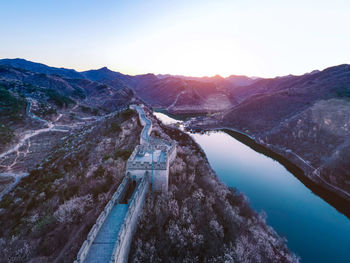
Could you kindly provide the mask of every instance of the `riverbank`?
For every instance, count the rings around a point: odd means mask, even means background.
[[[157,112],[165,114],[172,118],[177,119],[183,121],[190,118],[195,117],[205,116],[207,114],[205,113],[185,113],[177,114],[169,113],[166,109],[162,108],[153,108],[152,110],[155,112]]]
[[[297,178],[305,177],[321,188],[322,198],[333,203],[342,203],[335,206],[349,217],[349,214],[346,208],[350,203],[349,156],[349,145],[350,145],[347,126],[348,119],[341,116],[347,116],[345,113],[349,105],[338,100],[330,100],[317,103],[308,110],[302,113],[300,118],[277,122],[271,127],[264,123],[264,118],[255,122],[253,117],[251,118],[252,122],[246,121],[243,115],[234,122],[222,119],[220,115],[209,117],[198,117],[187,121],[187,126],[193,128],[194,131],[223,129],[227,129],[244,134],[255,140],[255,142],[282,156],[297,166],[303,171],[304,175],[295,174]],[[331,113],[326,109],[332,108]],[[316,119],[311,116],[318,116]]]
[[[288,247],[300,256],[302,262],[317,262],[322,263],[335,262],[344,263],[349,257],[348,245],[350,241],[350,222],[348,218],[323,199],[314,193],[280,163],[269,157],[253,149],[222,130],[189,134],[199,145],[205,153],[211,166],[215,171],[220,181],[231,187],[237,188],[248,197],[251,205],[257,211],[265,211],[267,216],[267,223],[273,227],[278,234],[288,239]],[[176,125],[178,121],[160,113],[154,113],[163,123]]]
[[[293,155],[291,155],[289,159],[280,153],[277,152],[277,147],[273,150],[269,148],[272,145],[266,146],[258,143],[252,138],[239,132],[229,129],[223,129],[223,131],[248,146],[254,150],[267,156],[275,160],[281,164],[300,181],[307,187],[315,194],[319,196],[327,202],[334,207],[340,212],[350,218],[350,200],[345,197],[342,193],[336,192],[328,186],[320,181],[315,181],[306,175],[306,171],[300,167],[304,164],[296,158],[292,159]]]
[[[257,142],[257,139],[253,136],[245,133],[233,128],[225,127],[216,127],[213,125],[208,126],[200,125],[188,126],[189,129],[201,129],[205,131],[210,131],[221,130],[258,152],[275,160],[281,164],[300,181],[313,192],[335,208],[340,212],[349,218],[350,218],[350,196],[340,189],[327,183],[320,177],[316,175],[317,171],[310,165],[296,154],[288,150],[283,150],[271,144],[267,144],[262,141]]]
[[[206,121],[202,124],[196,120],[191,120],[187,125],[187,129],[191,131],[209,131],[220,130],[225,132],[251,148],[256,151],[265,155],[277,161],[281,164],[296,177],[300,181],[314,193],[319,196],[343,214],[350,218],[350,194],[336,186],[333,185],[327,182],[319,175],[319,171],[301,157],[292,151],[287,149],[282,149],[272,144],[268,144],[252,135],[234,128],[228,127],[218,127],[216,123]],[[163,111],[162,113],[166,114],[171,117],[178,119],[175,115],[171,115]]]

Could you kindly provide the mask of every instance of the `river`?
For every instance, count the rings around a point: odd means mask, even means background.
[[[228,185],[236,188],[248,197],[253,208],[258,211],[264,211],[267,215],[267,221],[277,232],[281,236],[286,237],[288,247],[301,258],[302,263],[343,263],[350,262],[350,220],[322,199],[313,193],[292,174],[285,169],[280,163],[266,156],[255,151],[224,132],[219,131],[202,134],[191,134],[192,138],[202,147],[212,167],[221,181]],[[156,117],[166,124],[174,123],[178,121],[162,113],[155,112]]]

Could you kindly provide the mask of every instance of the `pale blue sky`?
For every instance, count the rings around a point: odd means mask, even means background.
[[[196,76],[220,74],[224,76],[232,74],[241,74],[266,77],[291,74],[299,74],[343,63],[350,63],[350,0],[319,1],[314,0],[274,1],[255,0],[207,1],[184,0],[170,1],[147,0],[141,1],[93,0],[5,0],[0,2],[0,58],[12,58],[19,57],[53,66],[84,70],[106,66],[114,70],[129,74],[139,74],[151,72],[190,75]]]

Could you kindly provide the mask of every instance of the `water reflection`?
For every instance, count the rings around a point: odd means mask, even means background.
[[[219,179],[229,186],[235,187],[247,195],[253,207],[259,211],[264,210],[268,215],[267,221],[279,234],[287,238],[289,248],[302,257],[302,262],[349,262],[350,254],[350,221],[330,205],[314,194],[280,164],[272,159],[257,152],[223,132],[212,132],[204,134],[190,134],[205,152],[212,167],[218,175]],[[154,113],[157,117],[167,124],[178,122],[162,113]]]

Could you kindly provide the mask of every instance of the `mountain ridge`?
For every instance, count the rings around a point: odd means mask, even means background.
[[[207,92],[214,86],[208,83],[190,80],[186,81],[171,77],[161,81],[153,74],[140,75],[130,80],[108,78],[99,76],[101,72],[110,75],[109,69],[101,69],[95,77],[96,81],[85,78],[71,78],[54,74],[32,71],[7,65],[0,67],[0,151],[0,171],[1,175],[0,190],[5,189],[5,194],[0,196],[0,221],[4,223],[0,230],[0,262],[72,262],[96,220],[123,179],[128,158],[139,141],[142,125],[136,112],[128,108],[129,104],[140,103],[133,90],[126,85],[151,90],[152,86],[146,85],[177,84],[193,85],[185,88],[194,96],[206,96],[198,91],[202,83]],[[178,142],[178,152],[175,162],[169,172],[169,193],[149,195],[147,203],[153,202],[154,211],[165,211],[160,214],[156,212],[149,218],[147,208],[142,210],[147,228],[139,225],[137,242],[131,245],[139,249],[129,261],[136,262],[154,258],[161,262],[171,257],[176,261],[197,260],[200,252],[202,262],[215,258],[219,263],[228,252],[237,262],[244,262],[247,252],[252,260],[298,262],[298,257],[288,250],[286,243],[266,222],[263,216],[254,211],[243,194],[221,183],[211,167],[204,153],[193,139],[187,134],[174,127],[166,127],[154,117],[151,109],[145,106],[147,113],[152,120],[152,137],[171,138]],[[151,228],[163,231],[158,243],[163,255],[159,256],[148,248],[149,240],[159,236],[144,234]],[[182,246],[185,242],[193,247],[184,253],[182,247],[171,248],[164,253],[162,246],[169,244],[169,239]],[[173,222],[177,222],[180,233],[176,238],[171,233],[175,226]],[[193,237],[202,236],[203,242],[192,243]],[[241,245],[247,246],[248,251],[240,249]],[[157,94],[165,97],[168,89],[164,89],[164,94]],[[190,222],[191,228],[183,227]],[[201,199],[212,201],[202,203]],[[242,226],[241,222],[251,222]],[[217,242],[225,245],[217,247]],[[233,247],[232,243],[242,244]],[[192,209],[194,203],[197,208]]]

